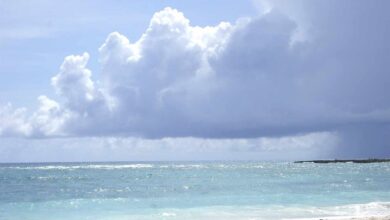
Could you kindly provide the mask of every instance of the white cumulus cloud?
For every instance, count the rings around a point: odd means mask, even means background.
[[[71,55],[65,58],[57,75],[52,78],[52,84],[61,101],[52,100],[44,96],[39,97],[40,108],[29,117],[23,109],[12,110],[11,106],[4,107],[0,112],[1,121],[0,130],[2,135],[85,136],[132,136],[152,138],[177,137],[226,138],[253,138],[269,136],[277,137],[325,131],[339,133],[341,137],[350,137],[350,127],[389,122],[390,101],[387,86],[390,82],[387,65],[388,23],[386,9],[387,3],[362,1],[358,3],[342,2],[316,5],[310,1],[303,1],[297,6],[275,2],[261,1],[262,14],[257,17],[239,19],[233,24],[222,21],[219,25],[202,27],[193,26],[183,13],[169,7],[155,13],[145,31],[139,39],[133,42],[118,32],[111,33],[99,49],[99,59],[102,69],[94,78],[88,67],[89,54]],[[288,140],[283,139],[279,142],[269,142],[277,146]],[[369,9],[375,9],[376,13],[364,14]],[[351,11],[343,11],[344,7],[351,7]]]

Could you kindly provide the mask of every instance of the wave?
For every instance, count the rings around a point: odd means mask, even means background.
[[[257,170],[262,169],[279,169],[302,170],[311,169],[320,165],[315,164],[294,164],[286,162],[273,163],[261,162],[247,162],[241,163],[237,162],[225,163],[214,162],[196,163],[159,163],[146,163],[112,164],[108,163],[82,164],[62,164],[26,165],[16,164],[14,165],[0,166],[0,169],[8,169],[31,170],[64,170],[87,169],[140,169],[145,168],[168,169],[212,169],[225,170],[248,169],[253,169]],[[389,172],[390,167],[380,167]],[[343,168],[343,166],[339,167],[334,165],[334,168]],[[356,167],[357,169],[360,167]]]
[[[67,170],[86,169],[104,169],[108,170],[115,169],[133,169],[148,168],[152,168],[155,166],[152,164],[126,164],[122,165],[106,164],[96,165],[98,164],[94,164],[92,165],[66,165],[68,166],[62,165],[55,165],[35,166],[14,166],[2,167],[4,170],[4,168],[8,169],[29,170]]]
[[[365,204],[356,204],[337,206],[325,207],[303,206],[264,206],[260,207],[256,206],[242,206],[219,207],[207,207],[183,209],[169,209],[161,210],[157,213],[151,213],[148,215],[138,216],[136,217],[131,215],[126,219],[170,219],[174,220],[179,219],[185,219],[190,220],[194,219],[217,220],[289,220],[312,220],[325,219],[329,220],[344,219],[356,219],[374,217],[386,217],[387,220],[390,215],[390,202],[372,202]]]
[[[80,199],[62,200],[34,203],[35,210],[35,214],[42,216],[50,216],[48,207],[60,211],[55,214],[60,217],[62,214],[70,214],[76,218],[66,218],[67,220],[78,219],[86,219],[85,216],[89,219],[112,220],[131,220],[135,219],[140,220],[154,220],[158,219],[175,220],[183,219],[190,220],[200,219],[209,220],[273,220],[289,220],[348,219],[357,219],[378,216],[390,216],[390,202],[374,202],[362,204],[354,204],[335,206],[309,206],[287,205],[246,206],[212,206],[181,208],[169,207],[171,208],[162,208],[139,206],[142,201],[128,198],[95,199]],[[26,207],[31,207],[31,203],[12,203],[0,205],[0,210],[9,210],[14,209],[15,213],[23,213]],[[115,207],[115,214],[103,210],[108,207]],[[19,219],[14,216],[8,219]],[[54,218],[57,219],[66,219],[64,218]]]
[[[162,168],[181,169],[261,169],[266,168],[264,164],[238,164],[218,163],[204,163],[202,164],[166,164],[157,166],[158,168]]]
[[[139,216],[129,215],[127,219],[170,219],[174,220],[183,219],[190,220],[194,219],[215,220],[296,220],[312,220],[325,219],[329,220],[334,219],[358,219],[362,218],[390,216],[390,202],[372,202],[365,204],[356,204],[337,206],[324,207],[304,206],[252,206],[206,207],[182,209],[165,209],[157,211],[157,213],[150,213],[146,215]]]
[[[265,165],[255,164],[235,164],[237,165],[231,164],[145,164],[99,164],[65,165],[46,165],[36,166],[38,165],[32,166],[6,166],[0,167],[0,169],[7,169],[28,170],[65,170],[88,169],[134,169],[147,168],[170,169],[263,169]]]

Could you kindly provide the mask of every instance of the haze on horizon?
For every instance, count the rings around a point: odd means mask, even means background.
[[[275,0],[231,1],[161,1],[157,2],[123,1],[112,3],[101,1],[37,1],[29,2],[0,0],[0,162],[171,160],[294,160],[298,159],[390,157],[390,43],[390,2],[385,0],[360,0],[328,1],[306,0],[284,1]]]

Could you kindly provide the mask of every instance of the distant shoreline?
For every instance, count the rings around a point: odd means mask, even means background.
[[[352,159],[348,160],[346,159],[343,160],[335,159],[333,160],[308,160],[296,161],[293,163],[375,163],[390,162],[390,159]]]

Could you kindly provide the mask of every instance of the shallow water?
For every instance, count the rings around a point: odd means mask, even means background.
[[[355,164],[349,163],[332,164],[252,162],[163,162],[159,163],[56,163],[34,164],[0,164],[0,220],[27,219],[174,219],[268,219],[305,218],[325,216],[353,216],[390,214],[390,163]]]

